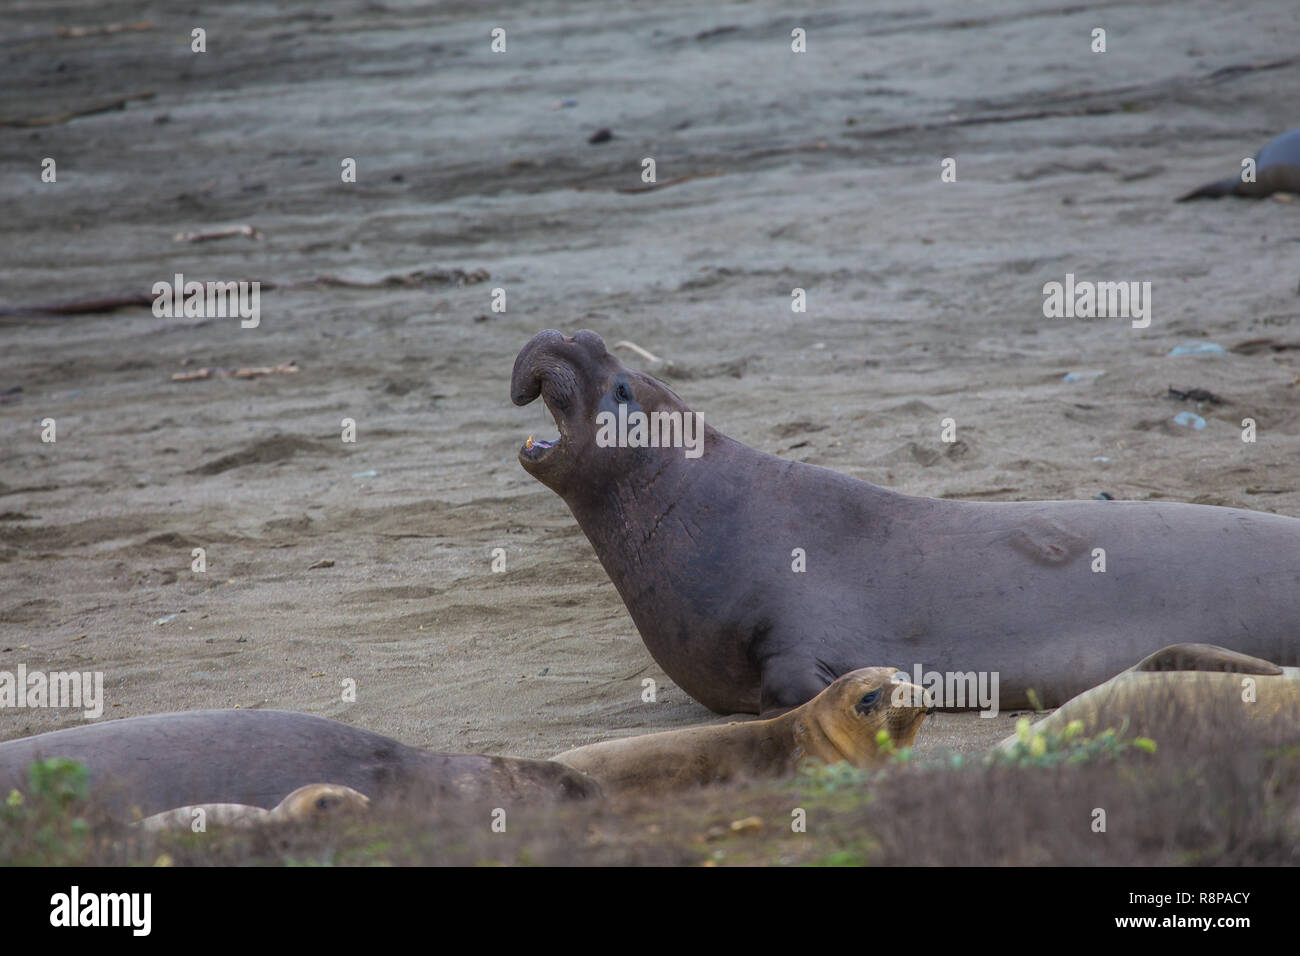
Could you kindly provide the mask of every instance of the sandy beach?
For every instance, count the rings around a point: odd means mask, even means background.
[[[512,407],[508,381],[515,354],[539,329],[592,330],[663,358],[619,357],[664,379],[715,427],[745,443],[917,495],[992,501],[1110,497],[1218,504],[1300,516],[1300,206],[1277,200],[1174,203],[1187,189],[1233,173],[1262,143],[1296,124],[1295,4],[1278,0],[1241,7],[1201,0],[1026,8],[1009,0],[817,7],[806,14],[767,0],[712,6],[560,0],[488,9],[476,3],[247,5],[192,16],[123,2],[17,3],[0,37],[0,308],[148,293],[159,280],[260,280],[260,319],[157,317],[145,306],[82,315],[15,314],[0,320],[0,669],[103,671],[106,719],[198,708],[277,708],[321,714],[433,749],[540,757],[609,737],[723,720],[680,692],[649,656],[613,587],[561,499],[524,474],[515,457],[527,435],[553,433],[540,406]],[[1044,284],[1078,280],[1150,282],[1150,321],[1044,317]],[[923,728],[918,747],[980,750],[1012,729],[1011,715],[940,714]],[[0,709],[0,740],[76,725],[79,712]],[[275,367],[293,361],[296,372],[172,380],[203,368]],[[192,242],[176,235],[244,225],[261,233]],[[659,188],[640,189],[643,158],[655,158]],[[1222,402],[1175,399],[1170,390],[1206,389]],[[1189,342],[1220,345],[1221,353],[1169,355]],[[59,28],[150,25],[70,37]],[[1107,52],[1089,51],[1093,27],[1107,30]],[[207,53],[190,51],[192,28],[206,29]],[[792,29],[806,29],[807,53],[791,53]],[[807,312],[791,312],[792,289],[806,290]],[[489,48],[495,26],[506,29],[506,53]],[[940,441],[943,419],[956,421],[957,442]],[[1257,422],[1257,442],[1242,442],[1242,419]],[[655,703],[640,697],[645,677],[659,684]],[[1174,423],[1185,410],[1205,427]]]

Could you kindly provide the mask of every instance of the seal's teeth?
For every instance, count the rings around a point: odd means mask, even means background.
[[[534,446],[535,443],[533,435],[530,435],[527,440],[525,444],[525,448],[531,450]]]

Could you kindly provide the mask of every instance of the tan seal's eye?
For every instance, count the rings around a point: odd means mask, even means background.
[[[633,395],[626,383],[621,382],[616,385],[614,392],[615,399],[621,403],[625,403],[633,401]]]
[[[861,697],[855,708],[858,713],[865,714],[877,704],[881,696],[881,690],[877,689],[866,694]]]

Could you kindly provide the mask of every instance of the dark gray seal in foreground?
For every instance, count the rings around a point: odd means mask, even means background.
[[[529,442],[518,454],[524,469],[564,499],[618,590],[652,656],[685,692],[716,712],[772,712],[809,701],[841,674],[887,660],[911,674],[917,664],[925,671],[998,674],[1001,708],[1026,706],[1030,688],[1048,705],[1065,701],[1169,643],[1208,642],[1287,664],[1296,664],[1300,642],[1300,519],[1234,509],[1177,503],[1116,501],[970,502],[907,496],[836,472],[756,451],[705,425],[700,458],[673,447],[602,447],[596,442],[598,412],[691,412],[663,382],[623,365],[591,330],[570,337],[550,329],[535,336],[515,358],[510,397],[519,406],[542,396],[561,433],[557,442]],[[793,549],[804,549],[807,572],[793,572]],[[1094,549],[1104,549],[1105,571],[1094,571]]]
[[[1228,195],[1256,198],[1263,198],[1278,192],[1300,193],[1300,128],[1287,132],[1267,143],[1256,156],[1256,178],[1254,182],[1243,182],[1239,175],[1204,185],[1180,197],[1178,201],[1202,198],[1218,198]]]
[[[183,712],[112,720],[0,743],[0,794],[27,789],[27,768],[35,760],[59,757],[77,760],[90,770],[93,791],[109,809],[127,813],[135,806],[146,816],[184,805],[226,803],[272,808],[297,788],[322,781],[353,788],[377,803],[388,799],[427,800],[433,805],[475,802],[507,807],[510,801],[537,803],[600,796],[600,786],[579,772],[554,762],[476,755],[445,754],[422,750],[346,724],[307,714],[268,710],[216,710]]]

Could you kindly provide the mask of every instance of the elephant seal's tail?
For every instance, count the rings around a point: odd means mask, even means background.
[[[1196,199],[1209,198],[1217,199],[1234,193],[1239,180],[1233,176],[1225,179],[1220,180],[1203,185],[1192,191],[1178,198],[1179,202]]]

